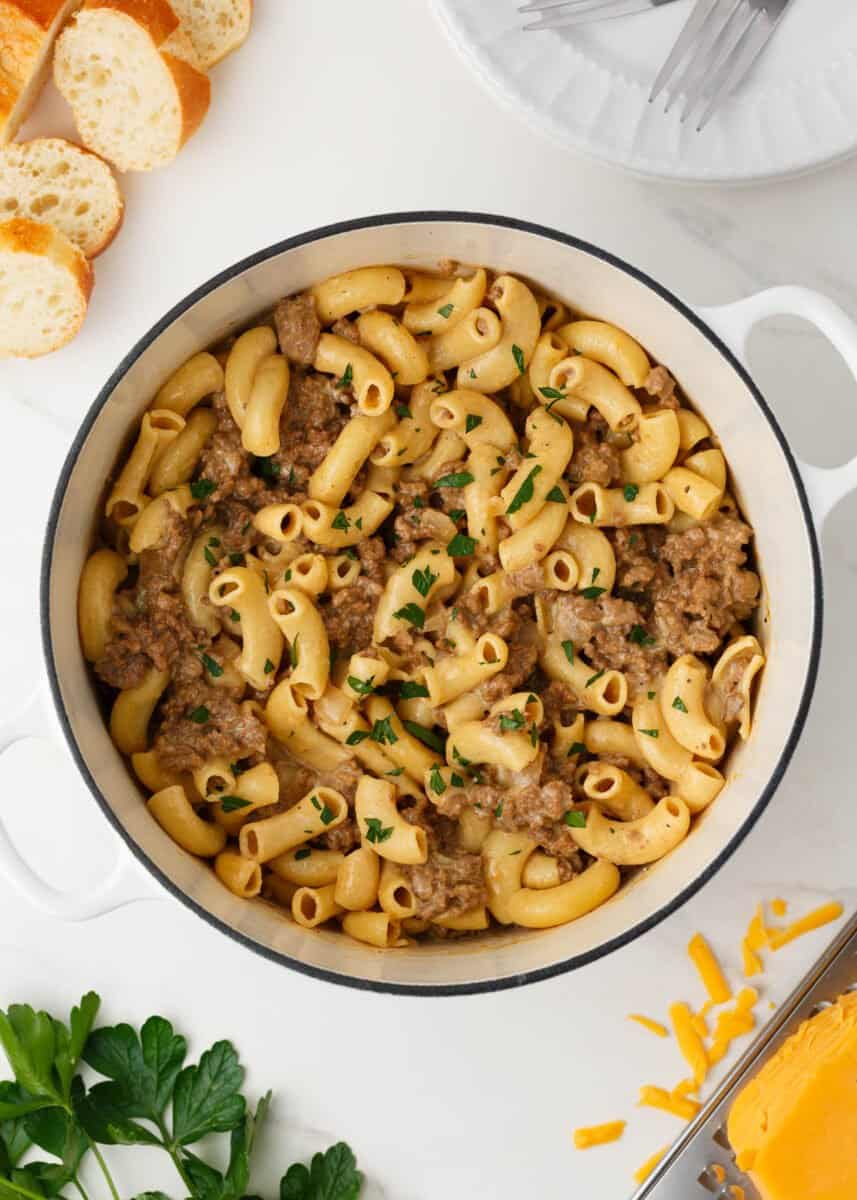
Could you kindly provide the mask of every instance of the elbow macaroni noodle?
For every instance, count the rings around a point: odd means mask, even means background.
[[[663,539],[702,537],[715,522],[740,518],[724,455],[708,423],[658,380],[665,374],[629,332],[538,292],[514,275],[450,266],[444,274],[387,266],[361,266],[318,283],[302,295],[312,345],[295,359],[278,308],[224,346],[198,352],[164,381],[143,414],[136,440],[106,490],[104,533],[80,574],[78,617],[83,655],[112,690],[109,732],[145,790],[149,812],[182,851],[208,861],[222,886],[243,901],[269,904],[307,930],[329,922],[366,946],[386,951],[420,937],[487,935],[492,928],[547,929],[580,919],[612,897],[627,876],[675,851],[729,781],[729,746],[752,735],[754,697],[766,651],[741,618],[730,621],[711,655],[674,652],[646,589],[655,572],[679,577]],[[301,414],[308,381],[328,408]],[[630,604],[645,622],[627,627],[614,615]],[[749,569],[747,595],[760,579]]]

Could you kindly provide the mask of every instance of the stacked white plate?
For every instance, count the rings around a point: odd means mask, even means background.
[[[766,50],[740,88],[724,103],[701,133],[680,120],[680,101],[665,114],[663,101],[647,103],[651,84],[692,8],[692,0],[681,0],[642,14],[553,31],[522,32],[530,17],[516,12],[521,0],[432,0],[443,27],[470,66],[496,96],[560,143],[638,173],[687,181],[736,183],[799,174],[844,157],[857,150],[857,3],[853,0],[793,0]]]

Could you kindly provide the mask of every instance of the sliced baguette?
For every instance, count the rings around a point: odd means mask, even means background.
[[[0,143],[11,140],[28,114],[44,82],[50,66],[50,58],[55,40],[66,20],[82,0],[0,0]]]
[[[61,138],[40,138],[24,143],[13,143],[0,149],[0,218],[22,217],[50,223],[91,258],[102,252],[117,233],[123,219],[123,201],[115,178],[109,166],[97,155]]]
[[[195,64],[200,70],[206,71],[242,45],[250,31],[252,0],[169,0],[192,44]]]
[[[0,357],[35,357],[57,349],[73,339],[84,319],[93,283],[92,268],[80,249],[61,233],[49,225],[22,218],[15,218],[0,224],[0,312],[4,313],[0,327]]]
[[[192,65],[193,50],[167,0],[87,0],[57,41],[54,63],[54,82],[71,105],[83,143],[123,170],[149,170],[168,164],[202,122],[210,102],[210,80]]]

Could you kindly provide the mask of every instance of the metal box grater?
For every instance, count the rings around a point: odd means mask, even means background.
[[[737,1168],[726,1134],[726,1124],[731,1105],[741,1089],[803,1021],[834,1002],[843,993],[857,989],[857,918],[856,914],[776,1013],[769,1024],[739,1061],[695,1119],[677,1140],[646,1182],[634,1194],[631,1200],[733,1200],[732,1184],[743,1188],[746,1200],[760,1200],[758,1192],[745,1174]],[[718,1163],[725,1171],[725,1182],[719,1183],[710,1168]]]

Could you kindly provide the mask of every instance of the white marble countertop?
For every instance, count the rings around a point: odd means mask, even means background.
[[[857,499],[834,512],[825,534],[827,613],[821,676],[801,745],[772,805],[734,857],[691,903],[632,946],[571,975],[515,991],[470,998],[420,1000],[355,993],[288,972],[233,944],[165,895],[82,925],[65,926],[32,910],[0,878],[0,1003],[22,998],[63,1010],[89,986],[103,992],[106,1018],[138,1020],[161,1011],[192,1035],[197,1050],[218,1036],[232,1036],[250,1068],[250,1091],[275,1087],[279,1106],[262,1155],[273,1167],[341,1136],[351,1141],[372,1183],[367,1195],[402,1200],[511,1200],[520,1196],[620,1200],[630,1194],[632,1169],[678,1130],[673,1117],[634,1108],[638,1084],[679,1079],[678,1051],[625,1021],[630,1008],[657,1016],[677,997],[700,998],[683,949],[692,930],[703,929],[734,973],[739,966],[740,937],[756,901],[780,894],[802,911],[825,896],[857,902],[854,860],[857,820],[849,747],[856,726],[850,682],[857,674],[857,547],[852,536]],[[0,713],[11,718],[38,684],[37,570],[44,521],[60,459],[87,407],[123,354],[167,308],[215,271],[276,239],[335,220],[385,211],[434,208],[482,210],[527,218],[582,236],[630,260],[694,303],[726,302],[773,283],[798,283],[824,290],[857,317],[857,245],[853,219],[857,160],[805,179],[743,190],[698,190],[637,181],[560,151],[494,104],[449,48],[423,1],[259,0],[253,35],[245,50],[217,69],[208,123],[168,171],[123,180],[128,212],[120,238],[97,264],[97,283],[86,328],[69,348],[45,360],[0,365],[0,392],[8,457],[0,474],[0,558],[18,567],[0,590]],[[13,746],[4,754],[0,816],[28,858],[57,886],[93,886],[108,869],[117,845],[62,749],[37,738]],[[766,324],[755,336],[750,365],[800,455],[829,466],[857,453],[857,390],[839,359],[809,327],[785,321]],[[766,999],[781,1000],[826,943],[829,929],[783,950],[763,984]],[[115,1153],[123,1194],[174,1183],[143,1151]],[[570,1137],[577,1124],[624,1116],[631,1121],[624,1140],[612,1148],[577,1154]],[[46,99],[27,132],[72,132],[69,117],[57,97]]]

